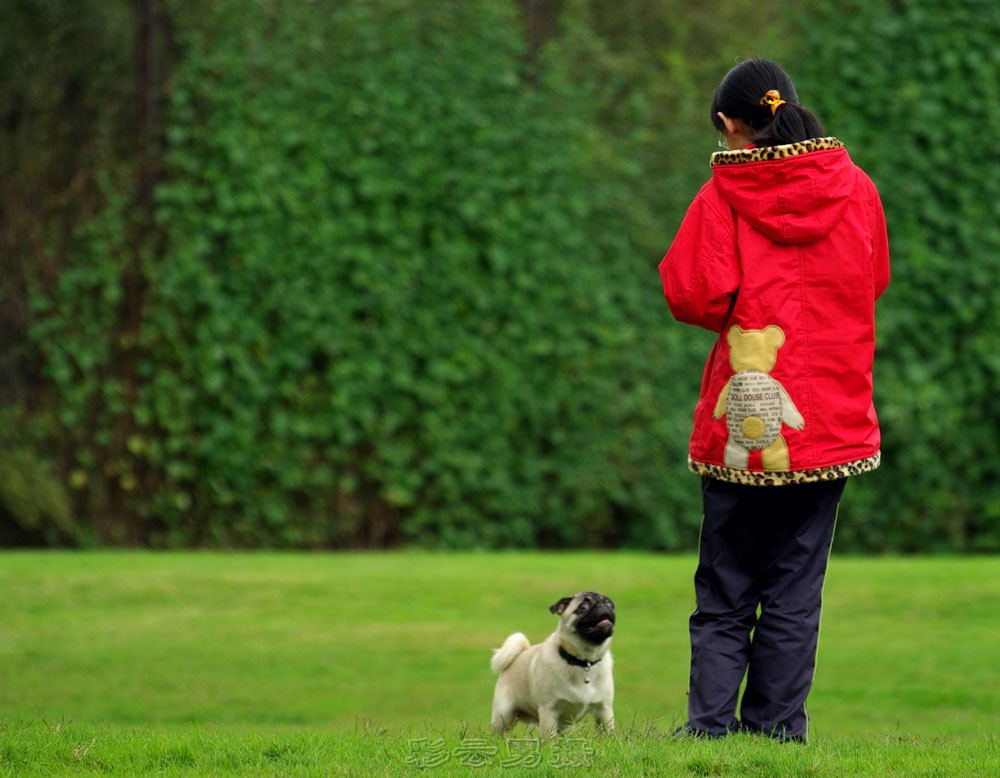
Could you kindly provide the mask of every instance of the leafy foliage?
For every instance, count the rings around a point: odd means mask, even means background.
[[[843,139],[880,188],[889,224],[894,279],[879,308],[880,344],[876,361],[876,400],[883,428],[882,471],[851,486],[849,522],[842,522],[841,536],[866,548],[1000,550],[1000,486],[995,469],[1000,456],[1000,410],[992,399],[1000,383],[1000,292],[995,281],[1000,271],[999,180],[988,163],[992,141],[1000,132],[1000,57],[993,42],[1000,33],[1000,7],[986,0],[956,4],[909,0],[892,4],[838,3],[810,18],[804,37],[802,93],[809,94],[829,130]]]
[[[0,546],[57,544],[73,537],[74,533],[70,502],[65,488],[51,473],[46,462],[35,453],[17,429],[20,419],[5,410],[0,415]]]
[[[707,169],[715,138],[706,114],[711,91],[736,58],[762,53],[787,64],[804,96],[879,184],[889,217],[895,277],[880,310],[877,400],[884,428],[884,469],[851,483],[838,540],[841,549],[997,549],[1000,545],[995,392],[997,384],[997,181],[989,177],[982,144],[997,131],[998,11],[984,0],[953,7],[924,0],[795,8],[780,0],[700,5],[669,0],[564,0],[528,38],[515,2],[404,0],[366,3],[163,1],[160,66],[171,65],[163,99],[166,122],[154,148],[138,149],[129,132],[128,11],[89,0],[19,0],[4,27],[0,87],[4,210],[0,212],[1,292],[16,302],[2,311],[0,378],[4,406],[25,409],[31,423],[18,438],[19,450],[51,453],[79,525],[26,512],[15,525],[45,527],[48,539],[175,545],[378,546],[691,546],[699,515],[696,481],[682,468],[700,367],[713,337],[670,321],[654,269]],[[135,167],[162,146],[154,225],[136,208]],[[37,483],[47,470],[33,453]]]
[[[618,542],[677,545],[676,527],[661,518],[669,489],[657,473],[669,439],[680,462],[686,432],[674,437],[654,390],[669,351],[650,329],[663,320],[658,289],[635,258],[622,180],[587,156],[594,102],[553,67],[529,80],[522,69],[520,31],[512,15],[490,3],[451,4],[400,2],[350,6],[318,16],[310,4],[277,4],[218,3],[196,26],[181,24],[184,57],[172,83],[164,178],[157,192],[163,256],[146,262],[147,305],[137,347],[142,384],[131,399],[126,385],[106,378],[115,354],[106,303],[113,303],[123,268],[113,236],[96,224],[77,264],[63,272],[57,292],[44,300],[45,323],[35,330],[61,398],[61,419],[68,430],[92,423],[99,432],[76,448],[72,469],[96,512],[103,493],[114,491],[143,524],[136,536],[156,544],[382,545],[406,541],[439,545],[559,545]],[[122,456],[99,466],[123,415],[135,420]]]
[[[73,227],[94,217],[103,204],[98,185],[99,172],[111,170],[127,156],[122,150],[127,112],[128,59],[128,11],[119,4],[100,3],[93,0],[19,0],[3,3],[0,31],[0,300],[0,400],[8,406],[29,400],[40,384],[39,352],[27,335],[34,322],[30,291],[32,284],[53,284],[67,255],[73,251]]]
[[[53,464],[76,451],[78,441],[98,432],[89,422],[99,414],[84,413],[80,427],[63,426],[70,412],[59,395],[61,390],[93,397],[92,411],[97,409],[95,386],[104,375],[94,368],[117,327],[105,310],[106,297],[80,301],[80,306],[102,314],[99,318],[80,317],[74,326],[99,340],[98,349],[84,348],[60,363],[47,362],[47,312],[36,309],[36,290],[46,291],[69,280],[60,277],[68,262],[75,266],[68,274],[89,275],[92,286],[100,275],[109,294],[120,281],[111,267],[76,266],[80,225],[89,223],[105,211],[107,184],[114,172],[128,164],[130,151],[128,81],[130,12],[125,6],[85,0],[18,0],[4,4],[0,29],[0,300],[0,513],[0,544],[55,543],[81,539],[67,492],[68,472],[53,472]],[[88,366],[86,383],[80,387],[67,372],[75,359]],[[113,222],[120,232],[121,218],[100,216],[101,223]],[[61,375],[57,384],[45,379],[54,373]]]

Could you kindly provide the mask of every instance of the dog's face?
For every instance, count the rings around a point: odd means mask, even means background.
[[[586,642],[596,645],[603,643],[612,636],[615,623],[614,603],[608,597],[596,592],[589,591],[577,594],[571,597],[564,597],[550,607],[551,612],[560,616],[562,628],[577,635]]]

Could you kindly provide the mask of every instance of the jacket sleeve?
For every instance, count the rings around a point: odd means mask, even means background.
[[[878,299],[888,286],[890,278],[890,265],[889,250],[886,221],[882,204],[877,191],[873,187],[874,200],[873,209],[873,270],[874,276],[875,298]]]
[[[665,297],[675,318],[679,321],[719,332],[724,328],[740,284],[740,271],[735,237],[734,218],[730,208],[715,191],[710,180],[702,189],[691,204],[671,245],[659,266]]]

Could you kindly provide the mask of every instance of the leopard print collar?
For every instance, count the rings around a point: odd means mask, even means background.
[[[826,137],[807,140],[791,144],[774,146],[768,146],[750,149],[729,150],[713,153],[711,159],[711,165],[737,164],[742,163],[783,159],[814,151],[837,149],[843,147],[843,143],[833,137]]]

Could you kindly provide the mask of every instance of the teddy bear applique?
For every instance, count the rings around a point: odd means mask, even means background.
[[[787,471],[790,467],[788,447],[781,433],[782,423],[796,430],[804,429],[805,421],[784,387],[769,375],[776,362],[778,349],[786,342],[783,331],[777,325],[770,325],[761,330],[744,330],[738,326],[731,327],[726,335],[730,350],[730,363],[735,372],[721,391],[713,413],[714,418],[727,417],[728,437],[724,454],[725,466],[747,470],[751,451],[760,451],[764,471]]]

